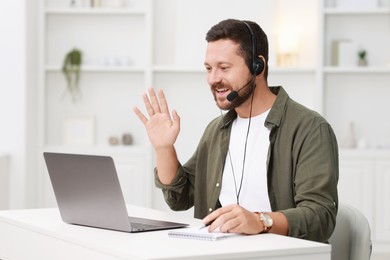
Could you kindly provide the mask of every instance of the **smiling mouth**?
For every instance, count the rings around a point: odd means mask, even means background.
[[[227,92],[229,89],[225,88],[221,88],[223,89],[215,89],[215,90],[218,94],[222,94]]]

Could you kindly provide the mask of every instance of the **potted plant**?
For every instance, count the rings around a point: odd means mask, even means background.
[[[75,102],[81,98],[81,95],[79,85],[81,69],[82,59],[82,52],[75,48],[66,54],[63,64],[62,68],[62,72],[64,73],[67,83],[67,87],[70,94],[72,98],[72,101]]]
[[[362,49],[358,51],[358,65],[361,66],[367,66],[367,62],[366,55],[367,54],[366,50]]]

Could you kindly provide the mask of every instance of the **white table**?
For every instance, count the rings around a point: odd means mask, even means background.
[[[216,241],[203,241],[174,238],[169,238],[166,231],[159,231],[139,233],[127,233],[73,225],[62,222],[57,207],[48,209],[32,209],[0,211],[0,259],[11,259],[15,260],[22,259],[54,259],[58,260],[65,259],[92,259],[97,260],[102,259],[106,260],[115,259],[270,259],[277,260],[286,259],[313,260],[330,260],[331,247],[325,244],[270,234],[265,234],[249,236],[236,236]],[[128,210],[131,215],[165,220],[186,222],[194,226],[200,225],[200,220],[184,217],[180,214],[158,211],[129,205]]]

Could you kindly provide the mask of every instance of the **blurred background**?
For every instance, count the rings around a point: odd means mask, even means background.
[[[340,148],[340,201],[350,204],[360,209],[370,222],[374,243],[374,255],[390,253],[390,191],[390,121],[386,115],[390,109],[390,0],[246,0],[238,2],[233,0],[163,0],[15,0],[0,2],[0,50],[2,54],[0,64],[1,89],[0,98],[0,209],[52,207],[56,204],[41,153],[48,151],[110,155],[114,157],[125,198],[128,203],[167,210],[160,191],[154,187],[153,175],[154,161],[153,153],[143,127],[132,111],[134,105],[143,108],[142,95],[151,86],[164,90],[171,109],[176,108],[181,118],[181,132],[176,144],[179,158],[183,163],[192,155],[207,123],[220,114],[210,93],[203,64],[206,44],[205,35],[209,28],[226,17],[256,21],[268,35],[270,48],[269,73],[269,86],[282,85],[293,99],[320,113],[330,122],[336,133]],[[193,215],[191,210],[182,214]]]

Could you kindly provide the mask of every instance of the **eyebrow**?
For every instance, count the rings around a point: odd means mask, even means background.
[[[232,63],[228,62],[218,62],[217,64],[218,66],[223,65],[232,65]],[[206,66],[210,66],[210,64],[206,62],[204,62],[205,67]]]

